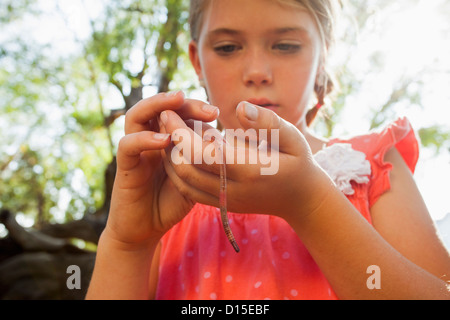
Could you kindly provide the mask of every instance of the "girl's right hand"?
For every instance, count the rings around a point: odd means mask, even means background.
[[[161,154],[163,149],[169,146],[171,142],[170,135],[160,131],[160,127],[158,123],[160,113],[165,110],[173,110],[183,119],[194,119],[206,122],[210,122],[216,119],[219,112],[217,108],[200,101],[185,99],[182,91],[172,93],[161,93],[139,102],[127,112],[125,123],[125,135],[120,141],[117,153],[117,171],[113,189],[110,213],[105,231],[109,236],[122,243],[132,245],[137,245],[151,241],[157,241],[168,230],[185,216],[193,208],[194,202],[180,194],[165,172]]]

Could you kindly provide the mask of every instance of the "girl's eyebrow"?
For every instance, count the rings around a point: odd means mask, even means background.
[[[237,35],[242,33],[241,31],[233,29],[225,28],[218,28],[213,30],[209,32],[208,31],[208,36],[213,36],[225,34],[226,35]]]
[[[309,34],[308,30],[302,27],[296,26],[294,27],[283,27],[270,30],[267,33],[271,34],[280,35],[292,33],[296,33],[302,35],[307,35]],[[245,32],[239,30],[228,28],[218,28],[208,32],[208,36],[210,37],[220,35],[230,35],[234,36],[239,35],[244,33]]]
[[[279,35],[290,33],[307,34],[309,34],[308,30],[302,27],[297,27],[288,27],[278,28],[270,32]]]

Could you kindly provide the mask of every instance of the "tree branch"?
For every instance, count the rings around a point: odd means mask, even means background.
[[[86,252],[78,248],[69,243],[67,240],[55,238],[44,234],[35,230],[26,230],[18,224],[13,214],[7,210],[2,210],[0,213],[0,222],[3,223],[9,232],[9,236],[26,251],[38,251],[55,252],[64,250],[70,252]]]

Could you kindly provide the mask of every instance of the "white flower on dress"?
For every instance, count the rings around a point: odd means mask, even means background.
[[[337,143],[318,152],[314,155],[315,160],[327,173],[334,182],[340,191],[347,195],[353,195],[354,191],[351,185],[350,181],[354,181],[359,184],[368,183],[371,172],[370,162],[366,159],[366,155],[362,152],[352,149],[351,144],[343,143]]]

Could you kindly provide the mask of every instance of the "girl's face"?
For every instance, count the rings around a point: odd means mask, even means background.
[[[190,57],[198,76],[204,83],[211,104],[220,107],[220,122],[226,128],[239,128],[240,126],[235,114],[238,103],[244,100],[270,109],[286,120],[299,127],[304,123],[305,110],[312,94],[321,56],[321,42],[318,29],[313,19],[306,10],[296,6],[282,5],[278,1],[268,0],[212,0],[204,13],[198,43],[190,42]]]

